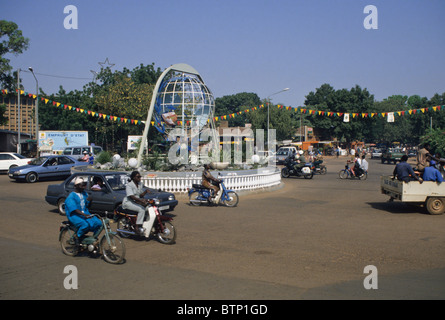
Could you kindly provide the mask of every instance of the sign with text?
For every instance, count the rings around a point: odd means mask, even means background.
[[[88,131],[39,131],[39,149],[45,149],[53,151],[60,151],[67,147],[72,146],[77,146],[88,145]]]

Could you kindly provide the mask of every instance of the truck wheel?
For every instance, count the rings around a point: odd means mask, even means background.
[[[432,197],[427,199],[426,205],[428,212],[432,215],[439,215],[444,213],[445,211],[445,200],[444,198],[436,197]]]

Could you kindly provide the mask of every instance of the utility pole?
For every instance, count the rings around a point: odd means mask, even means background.
[[[20,133],[21,129],[21,119],[20,100],[20,76],[20,68],[18,68],[17,73],[17,87],[18,91],[17,95],[18,111],[17,115],[18,127],[18,133],[17,152],[19,154],[21,154],[21,137]]]

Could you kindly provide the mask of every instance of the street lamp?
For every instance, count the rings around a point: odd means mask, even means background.
[[[269,111],[270,97],[277,94],[290,90],[290,88],[285,88],[281,90],[268,96],[267,99],[268,112],[267,125],[267,134],[268,140],[267,142],[269,148],[269,117],[270,119]]]
[[[18,125],[17,123],[18,129],[18,134],[17,153],[20,154],[21,154],[21,132],[20,134],[21,128],[21,119],[20,100],[20,96],[21,92],[20,87],[20,73],[21,69],[19,68],[18,67],[17,74],[17,103],[18,107],[17,112]]]
[[[36,94],[35,113],[35,120],[36,130],[35,135],[36,133],[36,139],[37,151],[38,153],[39,139],[39,128],[38,109],[38,103],[39,99],[38,88],[38,81],[35,75],[32,67],[27,68],[30,70],[34,77],[36,82]]]

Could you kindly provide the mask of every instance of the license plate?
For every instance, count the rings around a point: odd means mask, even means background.
[[[165,210],[169,209],[169,206],[162,206],[158,208],[161,210]]]

